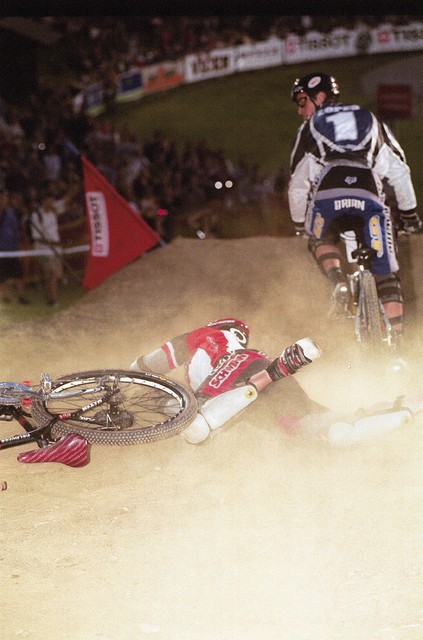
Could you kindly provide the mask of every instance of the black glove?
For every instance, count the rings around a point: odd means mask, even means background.
[[[415,210],[410,211],[400,212],[400,220],[402,224],[402,229],[406,234],[410,234],[423,231],[423,223]]]

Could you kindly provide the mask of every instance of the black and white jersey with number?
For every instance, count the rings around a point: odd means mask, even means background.
[[[299,223],[304,222],[308,203],[313,185],[317,182],[323,169],[333,162],[335,175],[338,167],[341,181],[343,161],[347,165],[352,162],[361,164],[373,170],[380,179],[386,179],[393,189],[400,210],[407,211],[416,208],[416,198],[404,152],[388,126],[382,122],[371,112],[357,105],[329,102],[325,102],[310,119],[304,122],[297,132],[291,156],[291,175],[288,192],[290,211],[293,221]]]

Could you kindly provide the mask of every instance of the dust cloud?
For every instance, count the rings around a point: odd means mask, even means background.
[[[77,470],[57,464],[20,464],[16,454],[32,445],[1,451],[1,481],[8,481],[8,490],[1,493],[2,573],[4,583],[2,624],[3,636],[42,640],[55,635],[64,640],[121,639],[204,640],[420,640],[423,636],[423,590],[422,425],[417,416],[410,426],[369,445],[342,449],[286,434],[277,423],[281,415],[298,411],[298,388],[313,401],[334,411],[350,412],[384,399],[393,402],[398,395],[420,393],[422,271],[421,237],[405,238],[400,248],[404,265],[403,280],[407,303],[407,369],[398,376],[369,361],[354,341],[352,325],[331,321],[327,316],[330,291],[301,238],[260,237],[238,240],[178,239],[141,257],[84,297],[79,303],[47,320],[3,328],[0,349],[3,380],[37,380],[43,371],[56,375],[98,368],[127,368],[138,354],[158,347],[164,340],[222,316],[234,315],[249,323],[252,346],[276,357],[287,344],[311,335],[323,349],[323,358],[264,392],[253,405],[201,446],[190,446],[180,437],[133,447],[92,447],[90,464]],[[1,423],[4,436],[18,432],[16,424]]]

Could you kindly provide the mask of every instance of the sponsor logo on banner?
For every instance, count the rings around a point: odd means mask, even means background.
[[[371,46],[372,42],[372,36],[368,29],[365,29],[358,31],[357,36],[355,40],[355,45],[356,51],[358,55],[363,55],[367,54]]]
[[[404,51],[421,49],[423,45],[423,25],[420,23],[410,23],[412,24],[401,26],[395,26],[390,24],[382,25],[374,30],[374,34],[372,52],[393,51]]]
[[[109,229],[107,213],[107,208],[103,192],[90,191],[86,193],[86,200],[91,228],[92,239],[91,250],[92,256],[99,257],[107,257],[109,254]]]
[[[278,65],[282,63],[282,40],[273,40],[265,42],[254,44],[241,45],[235,48],[235,53],[234,58],[235,62],[235,66],[238,71],[245,71],[269,67]]]
[[[185,57],[185,80],[188,82],[193,82],[223,76],[235,72],[234,53],[234,48],[214,50],[207,53],[191,54]]]
[[[183,65],[181,61],[171,62],[166,61],[160,64],[150,65],[142,68],[142,74],[144,82],[144,88],[147,93],[171,88],[183,83],[184,79],[183,69]]]
[[[338,29],[326,34],[312,31],[303,36],[299,36],[291,34],[285,39],[284,53],[285,63],[291,63],[313,59],[323,59],[327,58],[354,55],[355,52],[354,47],[353,32],[345,29]]]
[[[387,28],[389,29],[382,29],[377,32],[376,36],[376,40],[378,44],[386,44],[390,42],[392,37],[392,33],[391,28]]]

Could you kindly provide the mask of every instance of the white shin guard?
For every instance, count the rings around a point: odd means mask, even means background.
[[[329,429],[328,436],[329,445],[336,447],[344,447],[371,442],[380,438],[411,423],[413,419],[411,412],[407,409],[376,414],[359,419],[352,424],[341,422],[333,423]]]
[[[207,401],[201,408],[201,413],[197,414],[193,422],[181,434],[188,443],[195,444],[199,444],[205,441],[209,435],[210,431],[218,428],[224,424],[254,401],[258,395],[256,388],[252,385],[247,385],[228,391]]]
[[[246,385],[230,390],[207,401],[201,408],[201,412],[212,430],[217,429],[254,401],[258,395],[257,389],[252,385]]]

